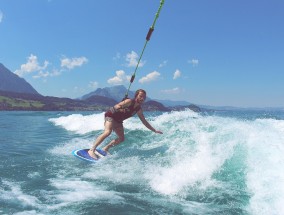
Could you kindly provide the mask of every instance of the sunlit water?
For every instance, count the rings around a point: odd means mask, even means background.
[[[163,135],[156,134],[146,129],[137,117],[129,119],[124,123],[126,140],[111,150],[112,155],[95,164],[91,164],[73,157],[71,153],[74,149],[90,147],[103,128],[103,113],[85,112],[0,112],[0,148],[1,152],[0,173],[0,214],[139,214],[223,214],[280,215],[284,214],[284,112],[258,112],[254,111],[202,113],[200,114],[188,110],[180,112],[160,113],[146,113],[146,118],[155,128],[164,131]],[[106,141],[114,137],[113,133]]]

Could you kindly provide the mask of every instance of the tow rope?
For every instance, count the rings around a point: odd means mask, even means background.
[[[149,41],[154,30],[155,25],[158,18],[161,10],[164,3],[164,0],[161,0],[160,3],[160,5],[157,12],[155,16],[155,18],[152,25],[149,30],[147,34],[145,43],[143,49],[141,53],[138,61],[134,72],[131,78],[129,86],[126,93],[125,92],[125,96],[123,100],[125,100],[128,96],[129,91],[132,84],[135,78],[136,72],[139,66],[139,64],[141,60],[146,47],[148,42]]]

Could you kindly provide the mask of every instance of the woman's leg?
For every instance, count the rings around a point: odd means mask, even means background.
[[[96,149],[104,140],[104,139],[110,135],[112,131],[113,123],[114,122],[110,121],[106,120],[105,123],[105,128],[103,133],[97,138],[92,147],[88,152],[90,156],[94,158],[94,159],[98,159],[97,155],[94,154],[96,153],[94,153]]]
[[[122,142],[124,141],[124,129],[122,125],[113,129],[118,137],[117,138],[113,140],[102,149],[107,152],[108,152],[109,148],[113,147],[113,146],[117,145]]]

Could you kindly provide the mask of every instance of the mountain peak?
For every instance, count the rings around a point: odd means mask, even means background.
[[[0,64],[0,90],[3,91],[13,92],[22,93],[35,94],[39,94],[31,85],[22,78],[12,72],[8,69],[1,63]]]
[[[96,90],[81,97],[83,100],[87,99],[90,97],[95,96],[93,95],[107,97],[115,100],[116,101],[120,101],[124,98],[125,94],[127,91],[126,87],[123,85],[116,85],[116,86],[101,88],[96,89]],[[130,91],[129,92],[128,96],[131,98],[135,97],[134,96],[134,92]]]

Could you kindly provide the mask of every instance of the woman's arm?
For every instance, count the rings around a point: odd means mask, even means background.
[[[114,106],[115,110],[118,111],[127,107],[131,105],[131,99],[125,99],[125,100],[120,102]]]
[[[151,126],[149,122],[145,119],[142,109],[140,109],[137,113],[138,116],[144,125],[150,130],[156,133],[163,134],[163,132],[157,130]]]

